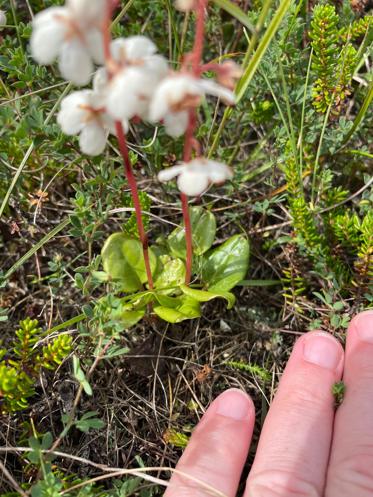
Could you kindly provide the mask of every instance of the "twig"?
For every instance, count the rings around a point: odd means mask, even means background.
[[[4,464],[0,460],[0,469],[3,474],[16,491],[23,497],[28,497],[26,493],[19,485],[15,480],[11,474],[7,469]]]

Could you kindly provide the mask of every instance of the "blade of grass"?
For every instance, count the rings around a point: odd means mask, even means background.
[[[9,199],[14,187],[16,184],[21,174],[23,169],[27,162],[34,148],[34,143],[33,141],[30,145],[19,166],[3,199],[2,203],[0,207],[0,219],[5,209]]]
[[[292,0],[282,0],[269,25],[261,39],[255,52],[244,71],[244,73],[237,85],[236,90],[236,102],[239,103],[246,91],[257,70],[260,63],[278,29],[292,2]],[[211,157],[215,151],[219,142],[222,131],[228,118],[232,112],[232,108],[227,108],[224,113],[220,124],[210,148],[208,156]],[[248,49],[250,49],[250,44]]]
[[[34,149],[34,142],[31,143],[13,178],[0,207],[0,219],[5,209],[11,194],[30,156]],[[70,82],[64,89],[55,104],[46,118],[44,124],[46,127],[55,113],[61,101],[66,94],[71,89],[72,85]]]
[[[369,86],[368,91],[365,97],[362,105],[358,113],[355,118],[352,126],[350,130],[347,134],[343,141],[344,146],[350,139],[362,122],[364,118],[373,99],[373,79]]]
[[[264,72],[260,72],[261,75],[264,79],[271,93],[271,95],[274,101],[278,111],[281,119],[289,141],[291,142],[292,138],[290,130],[284,114],[281,108],[280,104],[278,100],[275,92],[272,86],[265,73]]]
[[[244,95],[269,45],[276,33],[293,0],[282,0],[269,25],[262,37],[259,43],[258,47],[249,63],[248,64],[242,77],[238,83],[236,90],[237,102],[239,102]]]
[[[349,153],[353,155],[357,155],[365,157],[372,159],[373,159],[373,154],[370,153],[366,151],[354,150],[347,150],[346,153]]]
[[[31,257],[44,245],[49,241],[58,233],[64,229],[64,228],[70,224],[70,219],[68,218],[63,221],[59,224],[52,230],[48,233],[18,260],[16,262],[3,276],[5,280],[8,278],[20,267]]]
[[[299,154],[299,166],[300,174],[302,177],[303,171],[303,136],[304,130],[305,114],[307,95],[309,79],[310,75],[311,67],[313,52],[313,48],[311,48],[308,64],[306,77],[302,104],[301,119],[299,136],[298,140]],[[302,183],[302,189],[303,187],[303,181]]]
[[[280,285],[282,284],[282,280],[241,280],[237,285],[237,286],[256,287],[264,287]]]
[[[111,29],[113,29],[121,20],[132,5],[134,2],[134,0],[129,0],[124,6],[119,13],[115,18],[111,24]]]
[[[48,335],[54,332],[59,331],[82,321],[88,317],[83,313],[82,313],[66,321],[47,330],[46,331],[43,335]]]
[[[291,142],[294,158],[298,166],[298,157],[297,153],[296,144],[295,134],[293,122],[290,105],[290,101],[289,97],[288,88],[283,68],[283,65],[280,58],[279,64],[281,80],[286,108],[288,118],[290,135],[291,139]]]
[[[235,4],[228,0],[213,0],[215,4],[237,19],[241,24],[247,28],[250,32],[255,33],[255,28],[249,19],[246,13]]]

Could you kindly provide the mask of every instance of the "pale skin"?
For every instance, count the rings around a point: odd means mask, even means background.
[[[263,426],[254,462],[248,477],[244,497],[373,497],[373,309],[355,316],[348,329],[345,350],[331,334],[316,331],[305,334],[296,342]],[[255,419],[255,411],[251,398],[245,393],[235,388],[225,392],[212,402],[196,429],[176,468],[182,473],[190,475],[193,479],[174,473],[164,497],[210,497],[214,495],[235,497],[250,445]],[[346,386],[344,400],[336,411],[332,391],[333,383],[343,380]],[[200,484],[196,480],[204,482],[206,486]]]

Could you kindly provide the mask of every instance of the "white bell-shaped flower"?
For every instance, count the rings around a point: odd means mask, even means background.
[[[106,145],[109,133],[115,134],[115,124],[113,119],[107,115],[104,106],[104,99],[101,91],[102,75],[99,70],[95,77],[93,90],[85,90],[74,92],[63,99],[61,103],[61,108],[57,117],[57,121],[61,127],[62,131],[68,135],[79,135],[79,143],[81,151],[85,154],[95,156],[102,153]],[[122,121],[123,128],[128,132],[128,121]]]
[[[156,53],[156,47],[152,41],[143,36],[133,36],[125,39],[120,38],[113,41],[111,45],[111,52],[113,59],[118,65],[119,68],[114,76],[108,84],[106,99],[106,105],[108,112],[114,119],[119,120],[124,119],[128,120],[135,116],[147,119],[150,100],[158,83],[168,74],[168,65],[166,59]]]
[[[5,11],[1,10],[0,10],[0,27],[2,27],[6,25],[7,21],[7,17]]]
[[[166,169],[159,172],[158,177],[160,181],[165,182],[177,177],[177,184],[180,191],[189,196],[199,196],[204,192],[211,183],[218,184],[222,183],[233,176],[232,170],[225,164],[207,159],[203,157],[199,157],[187,163],[183,162],[175,166]]]
[[[158,121],[163,121],[167,133],[171,136],[176,137],[186,132],[187,127],[189,110],[197,106],[206,95],[212,95],[219,98],[229,105],[235,104],[235,98],[233,92],[211,80],[196,78],[188,74],[184,74],[180,73],[163,79],[155,91],[150,108],[150,119],[155,122]]]
[[[94,70],[94,63],[101,65],[104,61],[101,24],[105,14],[106,0],[67,0],[66,5],[62,7],[51,7],[37,14],[33,20],[33,30],[30,42],[32,56],[40,64],[48,65],[58,58],[60,72],[64,79],[69,80],[78,85],[84,85],[88,83]]]
[[[187,12],[195,8],[196,6],[196,0],[175,0],[175,8],[181,11]]]

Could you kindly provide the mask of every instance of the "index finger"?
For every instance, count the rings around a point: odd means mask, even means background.
[[[231,389],[220,395],[211,405],[198,425],[176,468],[180,472],[189,476],[182,476],[179,472],[173,475],[164,497],[208,497],[222,495],[229,497],[235,497],[241,474],[247,455],[253,431],[255,413],[253,404],[249,396],[237,389]],[[215,494],[212,489],[216,490]]]

